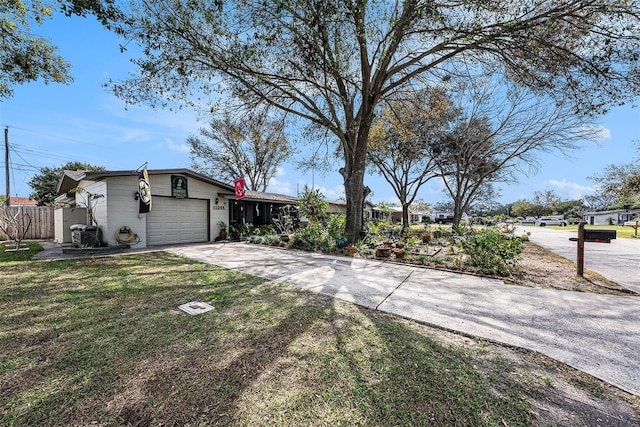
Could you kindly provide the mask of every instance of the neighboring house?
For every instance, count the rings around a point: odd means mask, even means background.
[[[388,206],[381,208],[377,206],[372,206],[372,219],[376,220],[385,221],[389,221],[393,223],[402,223],[402,207],[394,206]]]
[[[582,215],[583,220],[589,225],[609,225],[610,223],[614,225],[621,225],[625,222],[634,220],[640,218],[640,209],[633,209],[629,210],[625,209],[619,209],[615,210],[586,212]]]
[[[421,223],[425,220],[423,219],[427,217],[431,220],[431,216],[430,213],[426,212],[417,211],[415,212],[410,212],[410,222],[413,223]]]
[[[327,210],[326,210],[328,214],[346,214],[346,202],[344,201],[328,201],[327,204]]]
[[[328,201],[327,210],[328,214],[346,214],[346,208],[347,204],[346,201]],[[372,218],[372,213],[375,207],[370,201],[365,201],[364,206],[363,219],[368,220]]]
[[[10,206],[37,206],[38,204],[37,200],[34,200],[27,197],[15,197],[11,196],[10,199]]]

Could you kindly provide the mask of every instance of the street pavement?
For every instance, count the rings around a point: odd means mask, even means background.
[[[585,253],[584,268],[596,272],[626,288],[640,293],[640,239],[617,238],[609,243],[599,243],[589,242],[585,243]],[[577,237],[577,231],[558,230],[545,227],[518,226],[515,234],[520,235],[530,231],[529,240],[570,260],[575,263],[577,258],[577,243],[568,239]],[[597,226],[589,226],[589,228],[597,228]]]
[[[354,303],[368,308],[409,318],[434,326],[493,341],[537,351],[610,383],[630,393],[640,394],[640,297],[604,295],[549,289],[530,288],[508,285],[499,280],[373,260],[334,256],[241,243],[218,243],[169,247],[164,250],[189,258],[291,285]],[[531,229],[533,242],[544,234]],[[601,272],[588,263],[586,268]],[[589,250],[587,257],[595,258]]]

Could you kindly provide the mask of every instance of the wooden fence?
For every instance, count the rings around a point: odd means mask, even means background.
[[[20,212],[23,217],[28,214],[31,218],[32,223],[24,239],[54,239],[54,207],[24,206],[11,206],[9,207],[0,207],[0,217],[4,217],[5,213],[12,217],[17,213]],[[8,237],[0,229],[0,240],[8,240]]]

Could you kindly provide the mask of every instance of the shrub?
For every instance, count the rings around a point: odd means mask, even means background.
[[[434,239],[434,235],[432,231],[431,230],[427,230],[420,234],[420,238],[424,244],[428,244],[429,243]]]
[[[327,226],[327,230],[329,235],[336,243],[340,247],[345,247],[348,243],[345,233],[346,220],[346,216],[341,214],[336,215],[330,215]]]
[[[304,250],[313,251],[315,250],[328,252],[337,249],[336,241],[332,238],[327,230],[320,223],[310,223],[305,227],[299,228],[294,232],[290,247]]]
[[[522,240],[511,235],[506,235],[495,229],[491,228],[487,228],[470,235],[460,241],[460,245],[464,251],[469,257],[467,264],[475,268],[479,273],[504,276],[510,275],[515,266],[515,261],[523,249]]]
[[[327,209],[328,203],[325,201],[324,196],[319,189],[310,189],[305,185],[303,192],[297,203],[297,206],[302,217],[306,217],[311,222],[321,222],[327,219]]]

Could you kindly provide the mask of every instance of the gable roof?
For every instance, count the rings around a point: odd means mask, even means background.
[[[75,171],[65,170],[58,184],[58,194],[65,193],[76,187],[79,182],[85,179],[97,181],[110,177],[129,176],[137,176],[137,171],[125,170],[127,171]],[[182,175],[202,181],[222,188],[226,190],[235,191],[234,186],[222,182],[201,174],[189,169],[183,168],[178,169],[163,169],[147,170],[149,176],[167,174],[173,174]]]

